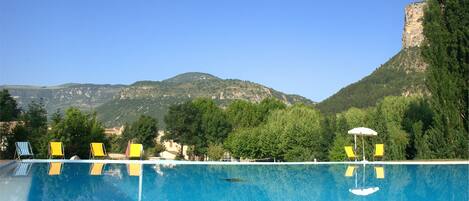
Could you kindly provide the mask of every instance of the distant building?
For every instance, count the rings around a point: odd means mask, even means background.
[[[124,130],[124,126],[120,126],[122,127],[115,127],[109,128],[105,128],[105,132],[104,130],[105,135],[109,136],[113,135],[117,135],[118,136],[122,135],[122,134]]]
[[[181,145],[171,140],[167,141],[162,141],[161,139],[164,135],[165,134],[162,130],[158,132],[158,134],[157,141],[162,143],[165,147],[165,152],[164,150],[161,154],[160,152],[160,157],[164,159],[175,159],[180,152],[181,148]],[[189,159],[188,155],[187,154],[187,146],[184,146],[183,153],[183,155],[185,159]]]

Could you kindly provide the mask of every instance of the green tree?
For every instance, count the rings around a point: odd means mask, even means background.
[[[42,153],[45,153],[47,149],[47,128],[48,130],[47,121],[47,112],[44,105],[42,98],[39,102],[33,101],[28,105],[28,109],[25,113],[23,117],[26,129],[27,129],[28,135],[27,139],[31,144],[33,148],[33,152],[37,154],[39,158],[44,158],[47,156]]]
[[[128,141],[132,141],[134,143],[139,143],[143,145],[146,149],[150,148],[154,148],[156,144],[156,139],[158,135],[158,121],[154,118],[149,116],[141,115],[138,120],[132,123],[130,126],[126,125],[122,134],[122,139],[126,147]]]
[[[194,148],[194,152],[198,155],[203,155],[207,154],[207,149],[209,144],[221,144],[225,139],[231,131],[232,127],[226,115],[222,109],[218,107],[214,101],[210,99],[205,98],[201,98],[193,101],[193,105],[197,108],[200,113],[201,119],[199,122],[200,124],[198,133],[198,137],[199,141],[196,141],[196,144],[193,144]]]
[[[419,122],[415,122],[412,126],[412,131],[414,138],[414,142],[413,144],[415,152],[413,158],[418,159],[426,159],[430,158],[431,154],[431,149],[430,151],[429,144],[428,135],[426,135],[424,127],[424,123],[421,122],[423,121],[417,121]]]
[[[349,126],[346,119],[343,115],[338,115],[337,120],[335,132],[335,137],[331,146],[328,153],[328,159],[332,161],[340,161],[346,159],[346,155],[344,151],[344,146],[348,146],[353,145],[352,135],[347,134],[348,129],[349,131]]]
[[[0,93],[0,158],[7,159],[13,158],[15,147],[14,143],[17,141],[23,141],[27,140],[27,132],[22,122],[17,122],[18,119],[21,113],[21,111],[18,107],[16,102],[5,88]]]
[[[230,104],[226,110],[229,119],[231,123],[235,129],[239,128],[252,127],[258,126],[261,122],[262,120],[260,117],[259,111],[256,104],[248,102],[249,101],[240,100],[236,100]]]
[[[257,159],[262,157],[262,151],[259,141],[260,140],[259,135],[261,130],[258,128],[240,128],[229,134],[229,135],[225,141],[224,147],[230,151],[233,157],[238,158],[253,159]]]
[[[321,152],[327,155],[333,144],[336,134],[335,132],[337,128],[336,121],[336,116],[334,115],[328,115],[330,116],[325,116],[321,122],[321,127],[323,139],[321,145]]]
[[[390,96],[385,98],[378,103],[372,119],[374,119],[374,123],[373,128],[378,132],[378,136],[374,137],[371,142],[374,144],[379,143],[385,143],[385,158],[393,160],[402,160],[406,159],[406,150],[409,143],[409,138],[408,133],[406,133],[402,126],[403,119],[409,105],[413,98],[402,97],[398,97]],[[372,153],[372,150],[367,150],[367,153]]]
[[[67,157],[70,156],[77,155],[81,158],[88,158],[89,154],[90,144],[92,142],[102,142],[108,145],[108,141],[104,134],[104,129],[102,125],[96,118],[96,114],[88,114],[82,113],[79,109],[71,107],[65,111],[65,116],[59,120],[57,124],[53,126],[51,131],[48,136],[48,140],[46,141],[57,140],[64,142],[65,153]]]
[[[426,77],[426,81],[427,87],[431,94],[430,101],[430,105],[434,113],[434,124],[429,132],[431,145],[431,148],[436,158],[468,158],[469,154],[468,150],[469,122],[468,118],[469,114],[469,80],[469,2],[464,0],[448,0],[444,1],[428,0],[423,23],[424,27],[425,43],[423,46],[423,52],[424,60],[428,65]]]
[[[199,110],[191,101],[189,101],[182,104],[170,106],[167,114],[165,115],[164,120],[166,124],[166,131],[163,140],[171,140],[181,145],[181,147],[185,145],[194,145],[201,140],[200,131],[201,112]],[[180,149],[180,154],[182,157],[183,148]]]
[[[409,134],[409,143],[406,149],[406,155],[407,159],[412,159],[417,157],[419,159],[424,159],[431,156],[429,148],[428,136],[427,135],[429,130],[433,123],[433,113],[429,105],[427,100],[423,98],[418,98],[411,101],[408,108],[405,112],[404,117],[402,124],[403,129]]]
[[[21,111],[18,107],[16,102],[13,98],[9,93],[8,89],[3,89],[0,93],[0,122],[5,122],[17,120],[21,112]]]
[[[323,138],[321,130],[321,125],[322,117],[319,111],[309,107],[300,105],[296,105],[283,110],[278,110],[271,113],[265,125],[269,128],[269,132],[275,133],[280,140],[279,149],[284,151],[283,159],[287,161],[311,161],[314,159],[323,159],[327,156],[321,150],[321,145]]]
[[[267,119],[267,118],[272,111],[284,109],[287,107],[286,104],[277,99],[273,98],[265,98],[259,103],[257,108],[259,117],[261,123],[265,122]]]
[[[218,144],[211,144],[208,146],[207,153],[207,154],[210,160],[217,161],[221,160],[223,158],[225,151],[222,145]]]

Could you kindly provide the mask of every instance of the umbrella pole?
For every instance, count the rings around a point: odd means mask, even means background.
[[[362,137],[362,146],[363,152],[362,153],[363,157],[363,161],[365,161],[365,153],[364,142],[363,135]]]
[[[356,151],[357,147],[356,141],[356,137],[357,137],[355,133],[354,138],[354,144],[355,148],[354,146],[354,151]]]

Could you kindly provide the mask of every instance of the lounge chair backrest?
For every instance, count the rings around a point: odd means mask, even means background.
[[[375,156],[383,156],[384,154],[384,144],[376,144],[375,147],[376,145],[375,150]]]
[[[348,158],[355,158],[356,156],[353,150],[352,146],[345,146],[344,149],[345,147],[345,151]]]
[[[141,158],[143,150],[143,145],[141,144],[130,144],[129,154],[129,158]]]
[[[352,166],[348,166],[346,171],[345,174],[346,177],[352,177],[355,169],[356,169],[356,166],[350,165]]]
[[[62,145],[62,142],[50,142],[50,154],[53,156],[64,156]]]
[[[384,167],[375,167],[376,178],[380,179],[384,179],[385,175],[384,171]]]
[[[91,150],[93,157],[103,157],[107,155],[105,155],[104,144],[102,143],[91,143]]]
[[[30,150],[30,146],[29,142],[16,142],[17,152],[18,156],[28,156],[33,155]]]

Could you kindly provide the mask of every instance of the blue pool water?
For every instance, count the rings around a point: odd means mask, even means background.
[[[469,184],[468,165],[355,165],[354,168],[344,164],[336,165],[152,165],[105,164],[101,170],[100,164],[74,163],[51,164],[47,163],[15,163],[0,169],[0,200],[146,200],[244,200],[248,201],[281,200],[412,200],[469,200]]]

